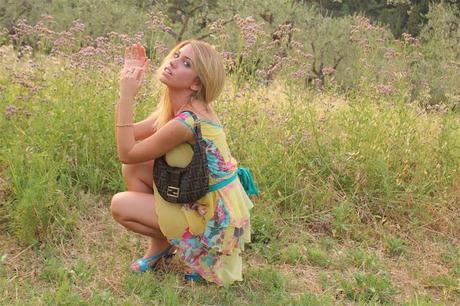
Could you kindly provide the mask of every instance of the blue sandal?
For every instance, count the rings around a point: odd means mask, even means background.
[[[190,272],[192,273],[186,273],[184,276],[184,280],[188,282],[205,282],[205,280],[199,273],[195,272]]]
[[[131,268],[133,271],[137,272],[142,273],[148,270],[149,269],[155,269],[157,266],[161,258],[165,258],[164,259],[169,261],[174,255],[175,254],[172,250],[173,245],[170,245],[163,251],[150,257],[145,258],[141,258],[132,263]]]

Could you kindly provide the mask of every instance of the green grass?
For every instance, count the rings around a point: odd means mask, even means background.
[[[113,128],[116,76],[114,72],[69,71],[54,75],[60,69],[48,61],[38,65],[49,69],[42,79],[31,77],[42,73],[19,61],[12,74],[4,62],[0,67],[0,109],[14,104],[20,110],[11,115],[0,114],[0,172],[1,182],[0,223],[0,304],[130,305],[147,304],[172,305],[281,305],[390,304],[425,305],[459,302],[460,259],[454,242],[459,229],[457,205],[460,163],[460,118],[454,113],[427,113],[401,101],[374,100],[367,96],[340,95],[330,92],[319,93],[290,86],[280,81],[266,87],[234,88],[231,79],[215,107],[222,119],[232,153],[242,166],[248,166],[255,176],[261,195],[255,202],[252,218],[252,242],[244,254],[244,281],[224,288],[201,284],[183,284],[179,261],[174,262],[173,269],[139,276],[129,273],[128,265],[143,252],[144,241],[115,223],[110,215],[109,206],[111,195],[124,189],[119,162],[116,157]],[[144,118],[153,108],[159,88],[150,83],[142,92],[136,107],[136,120]],[[39,89],[34,94],[17,82],[18,75],[32,80]]]

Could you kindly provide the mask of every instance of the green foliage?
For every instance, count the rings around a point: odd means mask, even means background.
[[[127,292],[135,294],[140,297],[142,301],[150,303],[153,301],[165,305],[180,305],[180,298],[178,292],[173,289],[177,284],[177,279],[172,274],[162,279],[161,278],[151,279],[156,277],[149,273],[143,275],[139,275],[131,274],[126,276],[124,280],[124,288]]]
[[[300,298],[299,302],[293,305],[302,305],[315,306],[319,306],[334,305],[333,299],[332,297],[327,295],[325,296],[323,295],[319,296],[308,292],[303,294]]]
[[[312,247],[307,250],[308,257],[308,261],[313,265],[321,267],[328,267],[331,263],[331,261],[328,256],[328,253],[318,248]]]
[[[26,159],[17,148],[11,153],[16,154],[17,159],[11,160],[8,169],[13,182],[13,190],[15,198],[7,202],[5,207],[11,220],[10,227],[20,240],[26,244],[34,244],[38,242],[37,240],[43,240],[47,237],[57,234],[57,231],[61,231],[62,238],[68,235],[70,230],[76,221],[77,211],[68,208],[66,204],[71,198],[65,195],[59,188],[60,187],[56,180],[58,173],[56,168],[49,167],[52,163],[46,154],[35,154]]]
[[[346,263],[350,264],[355,267],[365,271],[376,271],[381,265],[379,261],[378,256],[374,253],[369,253],[364,249],[359,247],[357,248],[352,248],[348,249],[346,254],[345,261]]]
[[[59,284],[65,282],[72,282],[72,274],[68,268],[64,266],[64,264],[55,257],[50,257],[52,258],[47,259],[45,263],[45,267],[43,271],[40,275],[39,278],[48,282],[58,283]]]
[[[9,227],[24,244],[31,244],[48,239],[61,239],[69,234],[77,219],[81,205],[78,194],[79,190],[89,190],[95,192],[118,189],[121,184],[120,175],[114,167],[113,140],[109,137],[96,136],[101,130],[111,130],[110,120],[114,116],[105,116],[104,112],[100,112],[101,103],[87,86],[89,91],[77,93],[80,89],[63,80],[56,80],[60,90],[54,93],[54,84],[44,85],[45,89],[31,102],[18,100],[16,107],[26,108],[34,112],[30,118],[22,118],[16,114],[11,120],[2,120],[4,131],[1,137],[4,144],[1,151],[1,159],[7,162],[7,171],[6,176],[11,178],[12,193],[5,206],[10,223]],[[2,103],[3,109],[19,94],[11,91],[11,96]],[[25,135],[20,140],[15,136],[16,132]],[[92,120],[86,120],[89,113],[93,115]]]
[[[449,275],[435,275],[437,276],[433,276],[428,279],[428,284],[431,288],[432,287],[442,288],[445,293],[450,295],[451,294],[455,294],[456,296],[460,296],[459,281],[458,279],[453,277]]]
[[[416,294],[415,296],[410,299],[407,303],[404,303],[405,306],[429,306],[436,305],[433,300],[433,297],[429,295],[420,295]]]
[[[406,251],[406,242],[402,239],[395,237],[390,237],[385,240],[385,244],[387,251],[388,252],[390,256],[398,256],[404,254]]]
[[[63,305],[80,305],[85,302],[82,297],[78,293],[74,292],[72,286],[68,281],[63,281],[65,282],[60,283],[56,289],[52,291],[48,292],[43,296],[43,300],[46,304]]]
[[[331,213],[334,218],[332,222],[332,233],[334,237],[343,237],[347,235],[347,233],[351,232],[355,224],[359,222],[356,216],[356,211],[350,203],[343,202],[333,208]]]
[[[20,1],[6,0],[1,2],[0,7],[0,27],[5,27],[11,29],[20,19],[24,19],[34,24],[42,19],[42,14],[47,14],[57,18],[52,23],[52,29],[56,31],[62,31],[70,28],[74,20],[80,20],[86,25],[86,29],[85,33],[92,36],[99,36],[111,31],[120,32],[127,32],[134,33],[141,30],[146,19],[146,16],[142,14],[140,10],[136,8],[126,1],[121,0],[113,1],[104,0],[100,1],[96,1],[76,0],[72,1],[60,0],[26,0]]]
[[[281,250],[280,259],[280,261],[289,264],[294,265],[296,264],[305,262],[305,258],[302,254],[301,249],[298,245],[292,244],[291,244]]]
[[[252,232],[251,233],[253,242],[268,243],[275,239],[279,230],[274,221],[273,216],[260,213],[261,214],[256,214],[252,220],[251,228]]]
[[[444,3],[449,4],[454,7],[460,8],[460,4],[454,0],[443,1],[439,0],[432,1],[426,0],[413,1],[407,0],[373,0],[369,1],[349,0],[329,0],[301,1],[297,0],[297,2],[303,2],[308,5],[312,2],[319,7],[322,14],[331,14],[335,17],[349,15],[356,13],[363,13],[371,18],[375,22],[383,23],[388,25],[392,32],[396,37],[400,37],[404,33],[409,33],[415,36],[419,34],[421,28],[426,22],[425,16],[429,9],[431,3]]]
[[[244,7],[232,2],[244,20],[262,31],[252,46],[245,29],[233,20],[205,39],[234,54],[227,61],[228,82],[222,96],[214,105],[224,124],[229,145],[240,165],[250,167],[262,194],[255,202],[251,223],[253,243],[246,247],[251,260],[242,283],[215,291],[206,286],[186,287],[179,283],[183,275],[122,275],[122,303],[153,303],[174,305],[204,304],[323,305],[341,303],[345,298],[358,303],[393,303],[397,293],[385,269],[386,262],[411,253],[408,241],[392,235],[381,235],[386,252],[391,258],[380,261],[376,253],[364,247],[340,249],[349,240],[369,243],[367,234],[387,222],[408,232],[445,220],[446,212],[455,212],[460,168],[460,138],[458,69],[458,9],[445,3],[431,5],[427,14],[421,0],[404,18],[398,11],[409,4],[398,1],[390,11],[388,5],[374,17],[395,24],[406,24],[408,32],[421,36],[402,35],[400,40],[394,40],[389,29],[372,23],[361,15],[333,18],[319,8],[309,8],[297,3],[256,1]],[[1,48],[0,75],[0,142],[0,222],[3,229],[24,244],[42,246],[58,241],[71,241],[78,221],[92,203],[81,198],[84,192],[109,196],[124,188],[113,133],[113,106],[116,96],[118,66],[89,64],[84,68],[70,64],[82,46],[97,44],[87,34],[98,36],[110,30],[134,33],[142,29],[149,10],[159,3],[133,0],[110,2],[52,2],[49,13],[56,14],[56,28],[67,29],[75,17],[81,18],[88,27],[76,37],[68,58],[43,56],[51,51],[53,42],[32,34],[21,37],[14,46],[29,44],[34,47],[34,55],[10,54],[10,48]],[[95,279],[99,274],[97,266],[81,260],[68,265],[55,254],[47,254],[37,280],[44,288],[34,288],[34,284],[21,281],[22,301],[32,296],[32,303],[91,304],[120,304],[120,293],[98,289],[90,298],[74,290],[88,283],[106,286],[105,282]],[[449,273],[426,278],[424,285],[450,296],[458,296],[459,259],[457,247],[439,251],[439,259]],[[325,292],[318,294],[303,292],[300,296],[278,265],[297,270],[306,265],[320,271],[317,281]],[[207,8],[196,13],[183,33],[184,38],[207,34],[222,7],[222,1],[210,1]],[[24,15],[17,9],[21,4],[8,1],[0,3],[1,22],[10,25],[22,15],[35,23],[46,6],[44,1],[24,2]],[[143,42],[147,42],[149,55],[156,61],[161,60],[158,45],[173,46],[174,36],[145,26]],[[5,252],[0,254],[0,286],[10,289],[0,303],[13,304],[16,274],[6,264],[11,256]],[[150,81],[137,106],[137,119],[143,119],[153,108],[160,92]],[[171,10],[177,2],[163,2],[164,23],[178,33],[185,23]],[[380,1],[361,2],[335,2],[345,13],[370,9],[375,13]],[[109,52],[97,55],[105,61],[120,53],[117,46]],[[445,225],[450,233],[457,232],[458,226],[448,215]],[[429,297],[415,296],[408,304],[432,303]],[[291,33],[280,35],[280,29],[291,21],[295,28]],[[266,74],[278,62],[283,63],[273,75]],[[114,229],[110,227],[103,237],[113,238]],[[124,238],[123,252],[129,247],[130,238]],[[2,31],[0,44],[10,42]],[[282,231],[292,226],[299,235]],[[101,15],[85,14],[88,10],[101,11]],[[305,74],[301,78],[292,75],[299,70]],[[199,2],[187,2],[187,10]],[[336,268],[343,276],[331,275]],[[98,63],[86,57],[87,63]],[[129,40],[115,41],[121,45]]]
[[[380,273],[376,274],[372,273],[366,273],[356,272],[353,276],[353,280],[339,279],[339,283],[341,288],[348,299],[363,302],[375,302],[386,303],[391,302],[397,291],[393,286],[390,278],[384,273]]]
[[[459,247],[454,245],[450,245],[445,251],[441,252],[440,256],[441,260],[450,270],[450,274],[454,276],[460,276],[460,252]]]
[[[460,18],[460,7],[458,8],[441,4],[432,4],[427,15],[428,22],[422,31],[420,37],[423,42],[423,49],[426,59],[418,64],[418,68],[414,73],[424,77],[429,76],[425,82],[426,93],[430,98],[431,104],[444,102],[449,108],[458,110],[460,106],[460,90],[455,81],[460,77],[460,73],[458,67],[455,63],[459,59],[460,49],[460,45],[458,41],[460,34],[459,22]],[[420,84],[418,88],[423,87]]]
[[[248,277],[254,284],[258,286],[259,289],[265,292],[270,292],[275,291],[284,290],[286,285],[286,281],[279,272],[273,269],[269,268],[256,268],[248,270]]]

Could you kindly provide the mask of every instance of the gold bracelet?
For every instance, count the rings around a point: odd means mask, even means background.
[[[116,127],[129,127],[134,125],[132,124],[119,124],[121,125],[117,124]]]

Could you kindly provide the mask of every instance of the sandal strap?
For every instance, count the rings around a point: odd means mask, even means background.
[[[200,281],[204,281],[204,279],[199,273],[195,272],[190,272],[192,273],[187,273],[184,275],[184,279],[187,281],[196,281],[194,282]]]
[[[152,261],[153,260],[158,259],[167,255],[171,249],[172,247],[172,245],[170,245],[164,250],[160,253],[158,253],[147,258],[142,258],[143,261],[148,262]]]
[[[155,260],[158,261],[160,258],[165,257],[171,254],[172,245],[171,245],[166,248],[166,249],[159,253],[149,257],[145,258],[141,258],[135,261],[133,264],[138,264],[139,268],[139,271],[142,272],[146,271],[150,266],[149,263]]]

